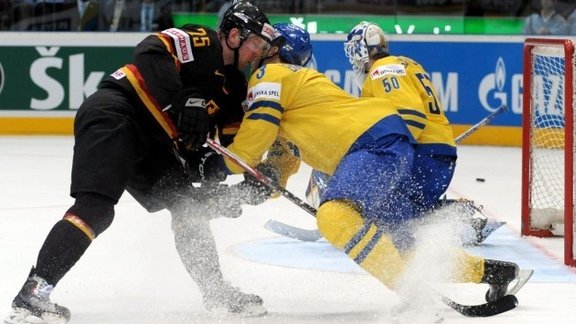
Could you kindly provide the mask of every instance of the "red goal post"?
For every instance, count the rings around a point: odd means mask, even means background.
[[[543,38],[528,38],[524,40],[523,99],[522,144],[522,220],[521,231],[522,235],[542,237],[564,236],[564,261],[566,265],[576,266],[574,242],[574,168],[574,93],[575,89],[573,72],[575,68],[574,43],[569,39]]]

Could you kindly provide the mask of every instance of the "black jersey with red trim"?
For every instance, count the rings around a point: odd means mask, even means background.
[[[137,106],[141,106],[150,113],[146,115],[152,117],[156,124],[160,126],[164,134],[168,135],[168,139],[173,140],[178,137],[177,129],[167,110],[175,94],[182,89],[193,87],[199,87],[206,100],[208,111],[212,118],[213,133],[233,135],[243,117],[243,111],[238,100],[231,101],[228,95],[231,91],[225,88],[225,77],[223,71],[222,47],[215,31],[207,27],[199,25],[186,25],[180,28],[170,28],[148,36],[136,46],[133,62],[122,67],[103,80],[100,87],[109,87],[118,88],[127,92]]]

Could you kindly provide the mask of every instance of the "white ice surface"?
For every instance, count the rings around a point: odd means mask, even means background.
[[[212,221],[224,274],[234,284],[262,296],[269,311],[266,317],[254,319],[221,318],[204,312],[198,290],[185,271],[174,248],[169,215],[165,211],[149,214],[126,194],[117,206],[115,219],[111,227],[95,241],[83,257],[59,284],[52,296],[53,300],[72,309],[72,323],[91,324],[106,323],[390,323],[389,309],[398,302],[398,297],[374,279],[361,271],[347,259],[324,242],[306,243],[280,237],[265,230],[262,225],[271,218],[305,228],[314,228],[314,219],[284,198],[275,199],[257,207],[246,207],[243,216],[237,219],[219,219]],[[517,294],[521,305],[513,311],[487,319],[466,318],[439,303],[434,307],[447,323],[574,323],[576,316],[576,272],[562,265],[562,238],[520,238],[520,187],[521,160],[519,148],[471,147],[460,147],[457,171],[448,194],[450,198],[465,197],[483,205],[487,216],[509,222],[488,239],[483,246],[472,251],[486,256],[516,261],[523,267],[536,269],[535,277]],[[11,301],[25,279],[49,230],[73,202],[68,195],[73,139],[69,137],[0,137],[0,318],[8,315]],[[441,286],[452,299],[469,304],[481,302],[486,286],[471,284]],[[310,169],[305,166],[287,187],[302,198]],[[475,178],[484,178],[486,182],[477,182]]]

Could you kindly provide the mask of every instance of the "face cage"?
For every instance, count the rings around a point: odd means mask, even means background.
[[[344,45],[345,54],[351,64],[354,71],[364,74],[365,72],[365,67],[369,60],[368,51],[365,45],[358,41],[347,41]]]

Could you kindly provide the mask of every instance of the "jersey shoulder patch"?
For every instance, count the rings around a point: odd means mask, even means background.
[[[199,25],[187,25],[185,29],[175,28],[171,28],[161,31],[162,34],[172,39],[174,46],[175,55],[181,63],[188,63],[196,60],[192,49],[215,48],[214,56],[220,47],[220,46],[213,30]]]
[[[386,64],[375,67],[370,73],[370,78],[373,80],[383,78],[390,75],[397,76],[405,76],[406,74],[406,69],[404,65],[395,63],[393,64]]]
[[[191,40],[188,34],[184,31],[177,28],[170,28],[162,31],[161,33],[168,36],[173,39],[175,47],[176,54],[178,59],[181,63],[187,63],[193,61],[194,57],[192,51],[192,45]]]

